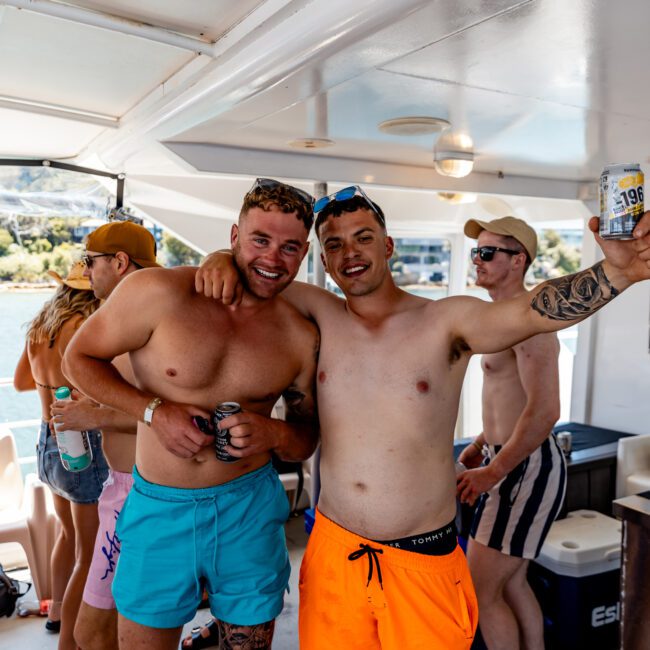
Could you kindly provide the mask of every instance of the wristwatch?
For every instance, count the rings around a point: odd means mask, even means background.
[[[151,400],[147,406],[144,411],[143,419],[144,423],[150,426],[155,409],[162,404],[162,398],[156,397]]]

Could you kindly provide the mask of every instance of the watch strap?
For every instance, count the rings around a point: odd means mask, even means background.
[[[154,397],[147,406],[144,411],[143,419],[144,423],[151,427],[152,420],[153,414],[156,408],[162,404],[162,399],[159,397]]]

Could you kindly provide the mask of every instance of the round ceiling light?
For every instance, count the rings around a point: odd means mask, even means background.
[[[312,149],[323,148],[331,146],[335,144],[333,140],[322,138],[300,138],[288,142],[289,146],[295,148]]]
[[[410,116],[408,117],[394,118],[381,122],[378,126],[380,131],[393,135],[411,136],[422,135],[440,132],[450,126],[450,122],[442,118],[423,116]]]
[[[439,174],[446,176],[458,178],[466,176],[472,171],[474,162],[474,156],[473,152],[467,151],[440,151],[434,150],[434,167]]]

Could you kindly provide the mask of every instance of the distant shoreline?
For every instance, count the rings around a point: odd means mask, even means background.
[[[38,283],[16,282],[0,282],[0,292],[31,292],[50,291],[56,289],[57,285],[56,283]]]

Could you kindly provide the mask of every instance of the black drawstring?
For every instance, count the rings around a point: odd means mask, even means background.
[[[369,566],[367,586],[369,585],[373,575],[373,560],[376,565],[378,578],[381,589],[383,590],[383,587],[381,571],[379,560],[377,554],[382,554],[383,550],[374,548],[366,544],[360,544],[360,549],[351,553],[348,557],[349,561],[354,561],[368,554]]]

